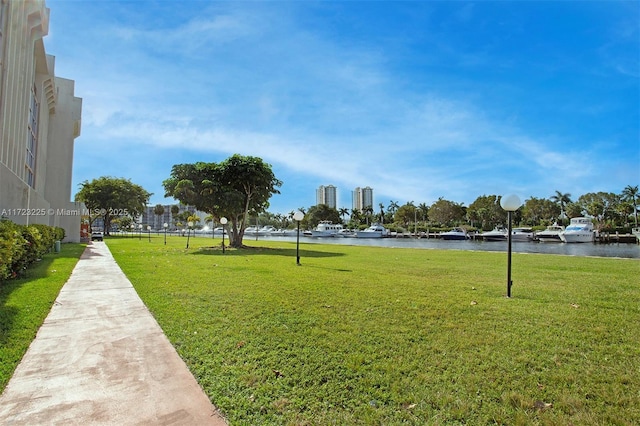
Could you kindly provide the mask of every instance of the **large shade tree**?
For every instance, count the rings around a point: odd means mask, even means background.
[[[309,208],[305,216],[302,224],[310,228],[314,228],[322,221],[329,221],[333,223],[341,223],[342,221],[339,211],[335,208],[330,207],[325,204],[319,204]]]
[[[467,209],[467,216],[472,223],[479,224],[481,229],[488,230],[497,225],[506,223],[507,213],[500,207],[500,196],[494,195],[484,195],[477,198]],[[517,211],[516,213],[516,224],[517,222]]]
[[[127,216],[135,218],[142,214],[152,194],[146,191],[142,186],[132,183],[129,179],[109,177],[101,177],[90,181],[85,181],[80,184],[80,189],[75,197],[76,201],[84,202],[86,206],[91,212],[93,217],[101,217],[103,220],[105,234],[109,234],[112,218]]]
[[[164,181],[165,196],[176,198],[184,204],[192,206],[217,218],[226,217],[230,224],[230,245],[237,248],[242,247],[242,242],[250,211],[257,212],[263,212],[268,208],[271,195],[279,193],[278,189],[283,183],[275,177],[270,165],[265,163],[261,158],[236,154],[219,163],[210,163],[200,162],[193,164],[180,164],[172,166],[171,177]]]
[[[450,226],[463,221],[465,217],[465,209],[461,204],[448,200],[446,200],[441,197],[433,203],[429,209],[429,217],[432,221],[440,224],[444,226]]]
[[[537,198],[535,197],[531,197],[526,200],[522,208],[522,218],[524,223],[531,225],[536,225],[546,220],[553,222],[561,213],[561,207],[556,203],[548,199]]]

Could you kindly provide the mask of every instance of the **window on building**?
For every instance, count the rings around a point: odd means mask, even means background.
[[[0,107],[2,103],[2,94],[3,80],[5,61],[4,49],[6,29],[7,1],[5,0],[0,0]]]
[[[38,130],[39,108],[37,97],[37,93],[35,85],[32,88],[29,111],[28,137],[27,142],[26,159],[25,163],[26,181],[30,187],[35,187],[36,154],[38,139]]]

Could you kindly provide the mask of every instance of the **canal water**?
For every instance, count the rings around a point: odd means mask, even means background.
[[[300,235],[300,243],[342,244],[347,245],[374,246],[404,248],[439,249],[492,251],[507,252],[507,242],[492,242],[470,240],[460,241],[448,241],[431,238],[382,238],[376,239],[348,238],[314,238]],[[570,243],[512,242],[512,252],[517,253],[535,253],[580,256],[611,257],[640,259],[640,244],[624,243],[612,243],[608,244],[594,243]],[[259,239],[296,241],[296,236],[271,236],[269,237],[258,237]],[[245,244],[249,244],[254,237],[245,237]]]

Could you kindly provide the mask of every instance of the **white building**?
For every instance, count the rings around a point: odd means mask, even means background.
[[[168,223],[169,229],[175,229],[177,220],[173,216],[171,212],[172,205],[163,205],[164,213],[160,216],[155,215],[155,205],[148,205],[142,215],[138,220],[146,230],[146,226],[150,226],[154,230],[162,230],[164,223]],[[208,214],[198,211],[192,206],[186,206],[178,202],[178,214],[181,214],[188,210],[193,216],[197,216],[200,220],[197,225],[202,226],[206,226],[205,219],[208,215]]]
[[[352,209],[357,211],[362,212],[369,207],[373,208],[373,192],[372,188],[368,187],[363,188],[357,187],[352,192]]]
[[[14,1],[0,0],[0,216],[20,224],[40,223],[64,228],[66,232],[65,241],[80,241],[80,218],[82,205],[71,202],[71,190],[74,141],[80,134],[82,100],[74,96],[74,81],[55,76],[55,57],[46,54],[43,41],[49,30],[49,10],[43,0],[28,0]]]
[[[331,208],[337,208],[337,188],[331,184],[327,186],[320,186],[316,191],[316,205],[323,204],[327,205]]]

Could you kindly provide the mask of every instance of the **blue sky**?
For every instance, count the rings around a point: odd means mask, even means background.
[[[114,1],[47,0],[51,13],[50,31],[44,42],[48,53],[56,56],[56,75],[76,81],[76,96],[83,98],[82,135],[76,140],[73,176],[73,192],[80,182],[103,176],[126,177],[153,193],[150,204],[167,203],[162,186],[174,163],[219,162],[236,153],[263,157],[283,184],[268,210],[283,213],[315,204],[315,189],[321,185],[336,185],[339,207],[351,208],[351,191],[356,187],[373,187],[374,205],[411,202],[431,204],[440,197],[468,205],[481,195],[517,193],[523,200],[532,196],[547,199],[558,190],[575,198],[585,193],[602,191],[620,193],[626,185],[640,185],[640,3],[636,1],[412,1],[408,2],[322,1]]]

